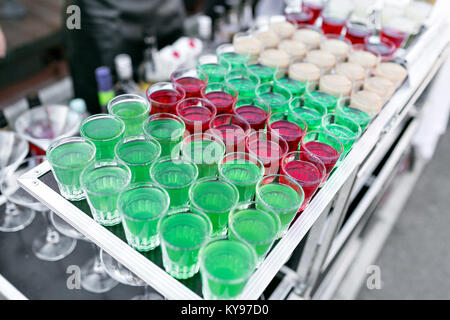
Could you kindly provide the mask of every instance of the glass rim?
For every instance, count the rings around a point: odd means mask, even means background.
[[[203,141],[205,136],[207,137],[207,141],[210,140],[208,141],[216,142],[221,146],[223,155],[221,156],[222,158],[226,151],[226,147],[223,141],[218,137],[214,135],[207,133],[195,133],[197,134],[192,134],[184,138],[179,144],[180,148],[181,156],[183,158],[187,157],[187,160],[194,162],[190,155],[188,155],[183,152],[184,148],[183,147],[187,145],[187,141],[192,140],[188,143],[191,143],[195,141]],[[202,137],[199,139],[195,139],[193,138],[198,138],[196,137]]]
[[[248,148],[250,144],[250,137],[251,137],[255,136],[256,138],[252,141],[255,142],[260,141],[259,135],[264,135],[265,139],[263,140],[269,141],[273,143],[275,143],[272,138],[272,135],[276,137],[277,137],[278,141],[277,145],[281,147],[281,151],[285,150],[279,157],[280,160],[289,150],[289,147],[287,141],[282,137],[278,134],[276,132],[266,131],[264,129],[260,129],[252,132],[246,137],[245,144],[249,152],[248,153],[252,155],[253,155],[259,159],[262,158],[271,162],[275,159],[272,157],[270,158],[262,156],[255,154]],[[270,136],[270,138],[269,139],[266,137]],[[282,147],[280,144],[281,141]]]
[[[241,207],[237,207],[232,210],[229,215],[228,222],[228,226],[233,232],[236,237],[241,241],[246,242],[251,245],[259,245],[266,244],[271,242],[272,244],[276,240],[281,228],[281,222],[279,216],[272,211],[268,212],[260,209],[254,208],[249,208],[253,205],[256,205],[256,201],[251,201],[244,203],[249,206],[249,207],[245,208]],[[271,240],[261,241],[251,241],[246,239],[237,232],[236,231],[234,226],[233,221],[237,213],[246,210],[253,210],[263,214],[270,217],[274,219],[277,230],[274,236]]]
[[[55,167],[63,169],[75,169],[81,167],[83,167],[88,164],[94,159],[95,159],[96,153],[97,151],[94,143],[88,139],[83,137],[66,137],[53,141],[46,152],[46,157],[52,167]],[[68,166],[56,164],[51,160],[51,153],[56,149],[62,145],[73,143],[75,143],[76,142],[80,142],[85,143],[89,145],[93,148],[93,152],[89,159],[82,163],[82,164],[75,166]]]
[[[302,109],[311,109],[320,112],[315,108],[318,107],[322,109],[320,116],[316,117],[317,119],[321,119],[325,116],[327,115],[328,111],[325,105],[319,101],[315,99],[315,103],[312,107],[304,105],[304,103],[299,103],[299,108]],[[303,102],[304,100],[304,96],[300,96],[302,97],[294,97],[290,102],[289,106],[289,110],[293,113],[297,114],[294,110],[294,106],[293,106],[295,102],[299,101]]]
[[[170,76],[170,79],[173,84],[181,85],[176,82],[179,79],[184,77],[180,76],[182,77],[176,77],[175,75],[179,73],[183,73],[196,72],[197,74],[195,77],[203,82],[208,83],[209,79],[208,75],[203,71],[195,67],[184,67],[180,66],[173,71]],[[205,80],[202,80],[200,76],[198,75],[200,75],[204,76]]]
[[[261,96],[261,94],[264,94],[269,92],[273,93],[275,91],[273,91],[275,84],[275,82],[269,82],[267,83],[260,83],[255,89],[255,93],[257,97],[264,100]],[[293,98],[293,96],[289,89],[288,89],[283,85],[278,83],[276,84],[277,88],[281,89],[286,92],[288,96],[288,100],[287,103],[291,103],[290,102]],[[271,90],[269,91],[265,91],[261,93],[260,94],[259,89],[264,87],[266,86],[270,86],[271,88]],[[277,103],[277,105],[280,105],[285,103]],[[284,96],[286,96],[284,94],[280,93],[281,94]]]
[[[148,100],[139,95],[135,94],[122,94],[124,95],[119,95],[110,100],[107,107],[108,112],[117,116],[122,119],[133,119],[138,118],[146,114],[149,114],[151,110],[151,106]],[[112,111],[113,107],[119,104],[126,102],[131,102],[129,101],[134,101],[139,103],[142,102],[142,104],[146,107],[144,111],[138,115],[134,116],[119,116],[115,113]]]
[[[362,130],[361,129],[360,125],[355,121],[349,117],[345,115],[340,117],[337,113],[333,112],[323,116],[321,124],[324,131],[331,134],[335,135],[339,140],[343,139],[347,141],[357,140],[361,135]],[[357,128],[357,132],[354,137],[344,137],[338,136],[334,134],[327,129],[327,125],[325,123],[326,120],[331,117],[338,118],[343,118]],[[346,126],[344,126],[353,132],[355,131],[351,129]]]
[[[225,82],[228,83],[232,80],[247,77],[247,73],[248,74],[248,78],[253,82],[255,87],[260,86],[261,82],[258,76],[254,72],[250,70],[246,67],[241,67],[243,68],[239,68],[231,70],[225,77]],[[252,78],[254,79],[252,81],[251,77]],[[256,79],[256,83],[254,83],[255,81]]]
[[[257,263],[257,256],[255,251],[248,243],[237,240],[226,239],[222,239],[214,239],[210,241],[204,246],[200,249],[199,256],[200,266],[202,273],[206,273],[208,279],[212,279],[217,282],[233,284],[237,284],[242,282],[244,280],[249,278],[254,271],[256,267]],[[231,242],[241,246],[244,246],[253,260],[253,268],[249,268],[249,270],[243,275],[236,279],[228,280],[221,279],[215,276],[209,272],[205,266],[205,258],[206,250],[213,250],[208,248],[219,242],[225,242],[223,241]]]
[[[235,100],[239,99],[238,98],[238,92],[234,86],[226,82],[209,82],[200,86],[200,91],[202,98],[207,100],[211,102],[212,103],[206,96],[206,94],[213,92],[225,92],[224,90],[214,90],[207,93],[206,92],[209,86],[222,86],[222,89],[225,87],[229,89],[234,93],[232,95]]]
[[[157,114],[150,115],[143,123],[143,129],[144,135],[148,136],[149,137],[158,141],[172,141],[174,137],[166,138],[157,138],[153,136],[149,131],[148,133],[147,127],[151,122],[155,120],[159,120],[168,119],[175,120],[181,124],[182,124],[182,129],[179,136],[183,136],[186,129],[186,126],[183,120],[178,116],[174,114],[168,113],[155,113]]]
[[[255,156],[249,153],[243,152],[232,152],[224,155],[218,164],[218,169],[220,177],[221,177],[231,183],[236,185],[243,186],[251,185],[258,181],[264,174],[265,169],[263,164],[262,161]],[[222,162],[228,157],[234,156],[235,155],[243,155],[244,157],[244,161],[254,161],[258,167],[260,172],[259,176],[253,181],[245,183],[242,183],[234,181],[223,174],[223,167],[226,162]],[[247,157],[253,160],[247,160],[245,157]],[[241,159],[236,159],[239,160]]]
[[[283,114],[286,118],[286,120],[284,121],[292,122],[295,124],[297,124],[303,132],[302,135],[304,135],[307,131],[308,127],[306,122],[302,117],[298,115],[294,112],[293,113],[286,111],[281,111],[283,112],[278,112],[274,113],[268,118],[267,122],[267,126],[270,127],[271,131],[273,131],[277,129],[272,129],[270,121],[273,116],[278,116],[281,114]],[[290,115],[299,119],[303,125],[303,127],[299,126],[296,122],[297,121],[292,121],[287,119]],[[297,137],[297,135],[285,134],[283,134],[283,136],[292,137]],[[276,132],[274,133],[276,133],[280,136],[282,135]]]
[[[239,96],[234,106],[233,105],[233,110],[234,112],[241,107],[246,106],[254,106],[264,110],[268,115],[267,119],[271,114],[271,108],[269,104],[264,100],[258,97],[243,97],[239,98]],[[243,100],[247,100],[252,101],[252,103],[240,105],[238,107],[238,103]],[[253,104],[253,101],[256,101],[260,104]]]
[[[302,138],[301,141],[301,147],[308,152],[313,154],[306,146],[304,142],[304,138],[309,135],[314,134],[324,134],[327,136],[327,140],[329,140],[328,138],[334,139],[335,141],[333,142],[337,142],[340,147],[340,150],[336,150],[333,146],[328,143],[325,143],[330,146],[337,151],[338,155],[333,157],[329,156],[321,156],[321,158],[330,159],[335,159],[335,158],[339,159],[343,152],[343,145],[342,143],[337,136],[322,129],[318,129],[320,130],[315,130],[307,132]]]
[[[244,138],[248,135],[251,130],[251,128],[250,124],[245,118],[238,114],[230,113],[224,113],[220,114],[216,114],[211,120],[209,124],[210,129],[209,130],[213,136],[217,136],[216,131],[218,130],[216,125],[213,126],[213,122],[219,118],[230,117],[231,120],[236,119],[243,122],[243,125],[247,126],[246,130],[239,125],[238,125],[244,132]]]
[[[188,159],[184,159],[181,157],[177,157],[175,158],[170,155],[167,155],[156,159],[150,167],[149,170],[151,180],[153,180],[155,184],[165,189],[175,190],[184,188],[193,184],[197,179],[199,174],[197,165],[195,163]],[[171,186],[166,186],[155,179],[153,170],[155,169],[157,165],[159,165],[164,162],[168,162],[169,161],[174,162],[178,161],[183,163],[188,164],[194,169],[194,176],[190,182],[182,186],[173,187]]]
[[[88,117],[81,122],[79,127],[80,135],[85,138],[89,140],[99,142],[106,141],[110,141],[116,139],[121,136],[125,132],[126,126],[124,122],[121,118],[114,114],[109,114],[101,113],[99,114],[95,114]],[[85,134],[85,129],[84,131],[83,126],[88,122],[97,120],[102,118],[111,118],[119,122],[121,127],[121,128],[120,132],[116,135],[108,139],[97,139],[89,137]]]
[[[287,164],[288,164],[293,161],[297,161],[309,163],[316,167],[320,174],[320,178],[316,181],[312,181],[306,182],[307,181],[302,181],[305,185],[309,187],[314,185],[319,184],[323,181],[326,176],[326,168],[322,160],[316,156],[307,152],[308,151],[293,151],[288,153],[282,158],[281,163],[281,168],[285,174],[287,176],[288,176],[294,180],[296,181],[300,180],[289,175],[285,168]],[[320,164],[322,168],[319,168],[316,163],[306,160],[295,160],[295,159],[288,162],[286,162],[288,158],[289,158],[296,155],[297,154],[306,154],[313,157],[315,161]]]
[[[166,190],[153,183],[149,182],[139,182],[128,185],[119,193],[117,200],[117,208],[122,216],[125,216],[127,220],[136,221],[152,221],[162,217],[167,214],[170,204],[170,199],[168,194]],[[166,202],[163,211],[156,216],[151,218],[138,218],[132,217],[125,212],[120,204],[120,202],[125,193],[134,190],[138,189],[141,188],[151,188],[156,189],[160,191],[164,194],[164,198],[168,200]]]
[[[283,184],[289,187],[295,191],[299,195],[300,201],[297,211],[299,210],[302,205],[304,201],[305,197],[304,191],[301,185],[294,179],[289,176],[280,174],[271,174],[261,178],[258,182],[255,189],[256,198],[261,201],[264,205],[268,207],[273,211],[278,214],[284,214],[284,213],[294,209],[298,206],[294,205],[288,208],[284,208],[282,211],[278,208],[274,207],[266,202],[260,195],[261,184],[265,179],[272,178],[281,177],[285,179],[291,183],[298,188],[302,192],[300,193],[288,184]],[[267,184],[274,183],[273,182]],[[283,183],[279,183],[277,184],[281,184]]]
[[[210,218],[205,214],[201,212],[193,212],[189,210],[185,210],[187,211],[182,211],[169,213],[162,216],[158,223],[157,229],[161,240],[166,246],[171,248],[172,250],[183,251],[199,249],[200,248],[211,239],[213,228]],[[195,246],[184,248],[186,247],[179,247],[172,244],[168,242],[165,238],[161,229],[164,222],[173,217],[179,215],[195,215],[201,217],[206,223],[207,228],[205,238],[201,243]]]
[[[239,193],[236,187],[236,186],[222,178],[213,176],[207,176],[196,180],[191,186],[188,193],[189,195],[189,200],[191,204],[192,205],[196,208],[202,211],[204,211],[208,213],[220,214],[225,212],[230,211],[239,203]],[[229,208],[221,210],[206,210],[196,203],[195,199],[194,198],[194,189],[199,185],[206,182],[215,182],[224,183],[230,187],[232,189],[235,196],[235,203]]]
[[[159,142],[155,139],[142,134],[140,135],[135,135],[127,136],[118,141],[115,147],[114,148],[114,153],[116,158],[121,162],[128,166],[138,167],[141,166],[145,166],[150,164],[160,157],[161,153],[161,146]],[[136,141],[140,141],[151,142],[157,149],[157,155],[153,160],[143,163],[138,164],[132,163],[123,159],[122,158],[119,154],[119,148],[124,145],[128,143],[134,142]]]
[[[114,194],[119,193],[127,188],[130,183],[131,179],[131,170],[125,165],[114,159],[102,159],[95,161],[89,165],[84,168],[80,175],[80,183],[83,190],[87,193],[98,196],[106,196]],[[96,192],[92,191],[86,192],[86,190],[89,190],[86,185],[85,176],[89,171],[93,171],[96,169],[104,168],[106,167],[118,167],[123,170],[127,173],[127,182],[119,189],[108,192]]]
[[[195,105],[197,104],[184,106],[181,104],[185,103],[189,103],[187,102],[194,101],[200,102],[203,104],[200,106],[208,108],[211,111],[212,108],[211,116],[211,120],[217,113],[217,110],[213,103],[210,101],[204,98],[195,97],[191,97],[182,100],[177,103],[176,108],[176,112],[179,117],[186,123],[186,122],[191,123],[199,122],[203,124],[208,123],[209,123],[210,120],[201,121],[197,120],[191,120],[180,114],[182,109],[182,107],[195,107],[199,105]]]
[[[171,89],[169,90],[176,91],[182,94],[181,98],[174,102],[163,103],[166,105],[172,106],[175,105],[186,97],[186,93],[182,86],[176,83],[164,81],[165,82],[158,82],[148,87],[146,91],[146,96],[150,103],[151,102],[161,104],[161,103],[151,98],[151,94],[155,92],[161,91],[162,89],[151,92],[150,91],[151,89],[156,87],[165,85],[167,86],[171,85],[173,88],[173,90]]]

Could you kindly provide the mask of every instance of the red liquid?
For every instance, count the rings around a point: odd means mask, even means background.
[[[266,111],[256,106],[250,105],[246,106],[242,106],[234,110],[235,114],[239,115],[245,119],[247,120],[247,121],[250,125],[252,129],[257,130],[264,129],[265,127],[266,121],[269,115]]]
[[[379,54],[381,57],[388,58],[392,57],[395,53],[396,47],[392,42],[386,43],[381,42],[379,43],[366,43],[366,50],[375,54]]]
[[[214,115],[212,111],[206,107],[202,106],[192,105],[194,106],[189,106],[183,107],[180,111],[178,115],[184,120],[186,126],[186,130],[188,130],[190,134],[200,133],[200,129],[203,133],[204,132],[209,129],[209,123]]]
[[[392,42],[396,47],[396,48],[400,48],[405,40],[407,36],[407,34],[401,31],[395,29],[384,27],[383,28],[380,33],[380,36],[381,42],[386,39]]]
[[[256,156],[263,164],[265,168],[265,175],[277,173],[280,165],[280,160],[286,152],[286,150],[283,150],[281,146],[276,143],[272,141],[266,140],[257,140],[251,142],[246,146],[247,152]]]
[[[230,94],[225,92],[219,91],[215,92],[210,92],[205,95],[205,98],[212,102],[214,106],[215,106],[217,110],[217,114],[227,114],[232,113],[232,111],[233,107],[236,102],[236,99]]]
[[[302,4],[302,11],[308,11],[312,12],[313,16],[310,23],[313,24],[314,24],[317,19],[320,15],[320,14],[323,9],[323,4],[310,3],[308,2],[303,1]]]
[[[284,168],[281,171],[282,174],[289,176],[296,180],[302,187],[304,192],[305,198],[300,210],[303,211],[307,204],[318,188],[321,182],[321,173],[317,167],[313,164],[305,161],[295,160],[286,164]]]
[[[312,21],[313,15],[311,11],[303,11],[301,12],[292,12],[285,14],[286,20],[291,23],[294,24],[312,24],[311,19]]]
[[[325,165],[327,176],[330,174],[340,156],[336,150],[331,146],[327,144],[320,142],[316,141],[306,142],[305,147],[308,151],[312,153],[320,159],[323,163]]]
[[[323,21],[322,22],[322,29],[325,35],[326,34],[335,34],[340,35],[345,25],[346,20],[334,17],[324,16],[322,16]]]
[[[156,91],[150,94],[150,100],[152,108],[151,109],[151,114],[162,113],[167,113],[176,114],[176,105],[182,98],[182,94],[176,91],[172,90],[159,90],[161,91]]]
[[[346,38],[352,42],[352,44],[364,44],[366,39],[372,35],[373,31],[373,30],[366,26],[362,25],[356,25],[356,24],[352,26],[347,25]]]
[[[244,130],[238,125],[234,124],[225,124],[214,127],[214,129],[219,131],[221,135],[223,141],[226,147],[226,153],[237,152],[244,152],[245,147],[244,144],[246,135]]]
[[[183,77],[176,80],[177,85],[178,84],[185,90],[186,94],[186,98],[195,97],[201,97],[201,87],[206,84],[205,83],[205,82],[197,78],[191,77]]]
[[[45,150],[41,149],[41,148],[30,142],[29,143],[29,150],[32,156],[45,156],[46,154]]]
[[[274,131],[280,135],[281,137],[285,139],[289,147],[289,151],[294,151],[298,150],[299,144],[301,139],[305,132],[296,124],[292,122],[285,120],[281,120],[274,122],[269,125],[269,130]]]

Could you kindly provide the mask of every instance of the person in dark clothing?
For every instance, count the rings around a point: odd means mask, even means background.
[[[146,30],[152,29],[157,35],[159,47],[172,43],[182,35],[183,23],[185,16],[183,0],[66,0],[66,6],[76,5],[80,8],[81,16],[81,28],[71,30],[65,28],[66,53],[73,82],[75,96],[82,98],[86,101],[90,113],[99,113],[100,109],[97,96],[97,87],[95,77],[95,69],[100,66],[107,66],[113,69],[115,56],[121,53],[126,53],[130,55],[136,68],[141,60],[144,47],[143,37]]]

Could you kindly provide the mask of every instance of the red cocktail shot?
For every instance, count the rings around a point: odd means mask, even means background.
[[[269,132],[274,132],[282,137],[288,143],[289,151],[294,151],[298,150],[299,144],[301,139],[307,130],[307,125],[305,121],[299,117],[294,114],[291,114],[287,112],[281,112],[272,114],[268,121],[267,127]]]
[[[153,85],[148,88],[147,93],[147,97],[151,105],[151,114],[162,113],[167,113],[176,114],[176,104],[185,98],[185,91],[179,86],[173,84],[169,82],[161,82]]]
[[[191,134],[199,133],[207,131],[209,127],[210,122],[216,114],[216,109],[212,103],[205,99],[199,98],[189,98],[181,101],[177,104],[176,111],[177,115],[183,120],[186,126],[186,130]]]
[[[171,79],[172,83],[180,85],[184,90],[186,94],[186,98],[197,97],[201,97],[201,89],[208,81],[208,77],[205,73],[200,70],[194,69],[180,69],[172,72]]]
[[[216,108],[218,114],[228,114],[232,113],[233,108],[237,101],[238,93],[234,87],[230,85],[222,83],[210,83],[201,87],[201,93],[202,97],[208,100],[213,103]]]
[[[248,122],[243,118],[237,115],[231,114],[220,114],[222,115],[217,115],[211,120],[210,125],[210,132],[215,135],[220,137],[224,143],[226,148],[226,153],[239,152],[245,152],[245,139],[250,132],[251,128]]]
[[[256,130],[265,129],[267,120],[271,114],[271,110],[269,105],[263,100],[258,98],[240,98],[237,102],[233,110],[234,114],[236,114],[244,118],[250,125],[252,129]]]

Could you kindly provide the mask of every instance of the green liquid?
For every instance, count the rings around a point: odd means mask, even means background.
[[[254,258],[248,247],[237,241],[224,240],[212,243],[204,250],[203,255],[204,256],[202,274],[203,290],[203,294],[206,299],[233,299],[238,298],[247,283],[249,272],[253,271],[255,266],[254,262]]]
[[[192,195],[191,202],[191,210],[195,212],[199,211],[207,214],[211,221],[213,226],[213,234],[216,235],[225,234],[227,227],[229,214],[238,201],[238,196],[231,186],[221,181],[206,181],[196,185],[191,191]]]
[[[292,111],[297,115],[303,119],[307,124],[308,131],[318,130],[321,126],[321,120],[323,116],[320,112],[312,108],[306,107],[299,107],[297,108],[293,108]],[[289,117],[288,118],[288,120],[292,120]]]
[[[80,129],[80,135],[93,142],[96,147],[96,160],[107,159],[114,159],[114,149],[117,143],[122,139],[123,135],[119,133],[121,133],[123,124],[115,119],[106,117],[92,120],[84,123]]]
[[[289,107],[289,100],[283,95],[279,93],[275,92],[268,92],[260,94],[260,98],[270,105],[272,114],[274,113],[287,111]]]
[[[225,151],[222,145],[221,145],[215,141],[205,140],[195,140],[190,142],[182,148],[182,154],[184,158],[189,160],[193,162],[197,165],[199,174],[198,175],[199,178],[210,176],[217,176],[218,172],[218,163],[223,156]]]
[[[137,135],[142,134],[142,126],[145,119],[149,116],[148,112],[148,106],[144,104],[137,102],[121,102],[113,105],[110,112],[116,115],[124,121],[126,126],[124,136]]]
[[[117,200],[119,192],[128,184],[128,172],[122,168],[118,167],[103,167],[85,172],[84,178],[86,195],[91,208],[94,219],[101,224],[109,226],[114,225],[120,222],[120,216],[117,207]]]
[[[256,198],[257,208],[269,212],[274,211],[280,217],[281,226],[279,235],[285,234],[291,222],[302,204],[302,200],[296,191],[289,186],[276,183],[270,183],[262,186],[261,185],[259,197]]]
[[[328,113],[332,113],[336,107],[337,105],[337,98],[330,94],[318,91],[315,91],[310,93],[310,94],[305,96],[305,106],[309,107],[309,106],[313,107],[317,105],[317,104],[322,105],[326,107]]]
[[[231,69],[236,69],[245,68],[249,60],[249,57],[244,55],[239,54],[232,52],[227,52],[229,53],[224,53],[220,55],[219,55],[218,59],[220,64],[225,65],[223,66],[228,67],[227,64],[221,61],[225,61],[229,63],[231,67]]]
[[[367,126],[371,120],[371,118],[368,114],[361,110],[355,108],[347,107],[342,107],[342,111],[340,111],[336,112],[340,115],[346,116],[350,118],[358,124],[361,128],[361,130],[364,130]]]
[[[342,143],[344,148],[343,153],[343,155],[347,154],[353,144],[357,138],[357,133],[356,135],[353,131],[346,127],[342,125],[336,124],[330,124],[326,126],[326,130],[337,137],[341,142]]]
[[[231,161],[227,161],[222,167],[221,176],[223,177],[232,183],[237,187],[239,194],[239,202],[247,202],[252,200],[255,194],[255,190],[256,184],[261,177],[263,173],[257,165],[249,161],[241,160],[235,160]]]
[[[257,85],[252,79],[246,77],[242,77],[240,78],[236,78],[228,79],[228,83],[234,87],[238,92],[239,96],[239,98],[246,97],[255,97],[255,89]]]
[[[130,168],[132,176],[131,183],[137,182],[141,182],[150,181],[149,170],[152,163],[159,155],[159,148],[156,143],[150,141],[140,140],[131,141],[121,145],[117,148],[117,155],[120,160],[126,165]]]
[[[158,232],[157,228],[159,220],[166,210],[168,200],[165,194],[160,189],[152,188],[140,188],[126,191],[126,195],[121,198],[122,203],[121,209],[124,214],[123,217],[124,228],[128,243],[134,248],[140,251],[146,251],[151,250],[159,244]]]
[[[80,200],[84,198],[84,194],[80,182],[80,176],[83,169],[93,161],[94,148],[89,144],[82,142],[75,142],[73,143],[61,145],[52,150],[48,156],[50,162],[61,192],[64,197],[70,200]]]
[[[159,142],[161,146],[161,157],[171,155],[172,151],[176,145],[180,143],[183,137],[184,131],[184,125],[177,121],[172,119],[160,119],[149,122],[145,129],[146,133],[148,134]]]
[[[170,209],[186,206],[189,200],[189,189],[196,177],[196,172],[195,167],[189,163],[178,161],[174,161],[170,160],[170,161],[161,162],[152,167],[152,174],[153,180],[168,192],[170,199]]]
[[[255,249],[258,259],[263,259],[273,243],[278,233],[278,226],[275,220],[270,216],[258,210],[252,209],[247,209],[235,213],[232,219],[233,223],[233,227],[230,227],[229,238],[232,239],[238,240],[242,239],[251,245]]]
[[[265,66],[258,64],[252,64],[254,65],[249,65],[248,68],[257,75],[260,80],[260,83],[265,83],[273,81],[274,75],[275,75],[275,71],[273,68]]]
[[[204,64],[197,67],[207,75],[209,79],[208,83],[217,82],[223,82],[225,81],[225,77],[228,72],[227,67],[224,66],[219,64]]]
[[[302,82],[295,80],[287,78],[283,78],[276,80],[276,81],[274,85],[274,90],[276,93],[277,87],[277,85],[280,84],[286,88],[292,95],[292,97],[298,97],[302,96],[305,91],[306,86]]]
[[[181,279],[185,279],[191,277],[198,272],[199,266],[199,261],[198,256],[201,246],[207,239],[209,235],[209,227],[206,220],[198,215],[190,213],[173,214],[165,218],[162,222],[160,228],[160,235],[163,240],[163,260],[164,266],[167,272],[176,278]]]

